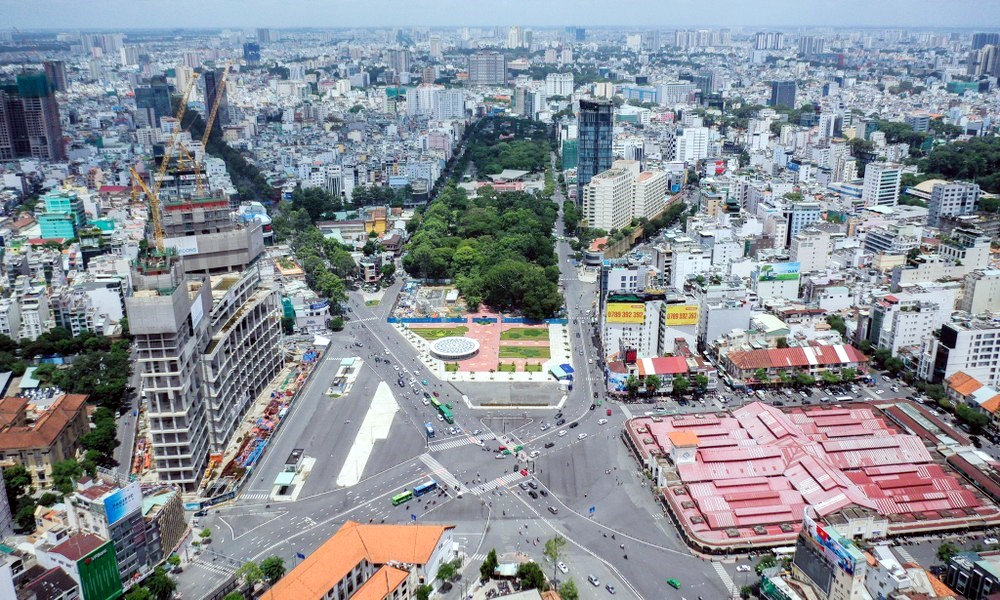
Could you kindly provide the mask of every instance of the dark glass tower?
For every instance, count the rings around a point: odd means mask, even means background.
[[[210,70],[205,72],[203,76],[205,88],[205,116],[206,124],[212,108],[216,100],[217,95],[220,91],[219,86],[221,79],[222,73],[218,71]],[[221,128],[229,124],[229,110],[225,86],[221,90],[222,96],[221,101],[218,109],[215,126]]]
[[[170,90],[166,82],[161,79],[153,79],[149,87],[139,87],[135,89],[135,99],[137,108],[142,114],[142,121],[148,121],[148,125],[155,128],[160,126],[160,118],[173,115],[171,103]]]
[[[796,81],[771,81],[771,94],[769,106],[774,107],[784,106],[791,109],[795,109],[796,85]]]
[[[614,106],[610,101],[598,100],[581,100],[578,130],[577,203],[581,202],[583,189],[593,176],[610,168],[612,163],[613,118]]]

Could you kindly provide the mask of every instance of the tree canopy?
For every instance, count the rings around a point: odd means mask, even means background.
[[[555,205],[523,192],[497,192],[490,187],[480,188],[477,198],[470,199],[463,190],[450,186],[445,188],[430,207],[418,217],[419,221],[402,264],[411,276],[430,279],[453,279],[472,310],[482,303],[498,310],[519,310],[528,318],[539,319],[553,316],[562,307],[562,299],[557,288],[558,271],[551,232],[557,213]]]
[[[1000,193],[1000,137],[976,137],[966,141],[962,141],[936,146],[919,164],[920,170],[934,177],[975,181],[986,191],[992,193]]]

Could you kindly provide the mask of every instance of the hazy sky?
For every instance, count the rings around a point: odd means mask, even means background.
[[[916,27],[1000,27],[1000,0],[533,0],[0,0],[0,28],[49,28],[65,30],[92,28],[232,27],[288,27],[509,25],[538,26],[582,25],[587,26],[614,25],[670,28],[680,26],[883,26]]]

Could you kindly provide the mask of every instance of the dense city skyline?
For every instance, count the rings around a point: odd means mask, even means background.
[[[340,0],[294,0],[279,3],[268,0],[197,2],[189,0],[170,3],[134,2],[111,0],[87,5],[83,12],[79,3],[68,0],[16,1],[0,1],[0,27],[42,29],[182,27],[278,27],[481,26],[508,25],[518,22],[539,28],[572,24],[584,26],[709,26],[750,27],[761,26],[800,27],[973,27],[1000,22],[1000,5],[967,0],[949,2],[945,11],[937,2],[896,0],[874,3],[857,0],[843,0],[833,11],[830,3],[817,1],[767,0],[750,4],[733,0],[714,3],[710,14],[701,3],[685,0],[662,2],[647,0],[629,3],[630,12],[623,12],[595,0],[544,2],[528,9],[514,0],[493,2],[488,16],[476,5],[455,0],[418,0],[413,2]]]

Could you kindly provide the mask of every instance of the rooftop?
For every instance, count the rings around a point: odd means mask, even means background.
[[[69,560],[75,562],[86,556],[107,542],[107,541],[93,534],[79,534],[71,537],[65,541],[52,548],[50,552],[59,554],[65,557]]]
[[[0,401],[0,419],[5,419],[0,424],[0,450],[12,450],[38,448],[46,448],[52,445],[64,428],[77,417],[80,411],[84,411],[87,395],[63,395],[50,406],[34,423],[25,425],[15,425],[5,420],[11,414],[6,408],[9,402],[11,410],[24,408],[24,398],[5,398]]]

